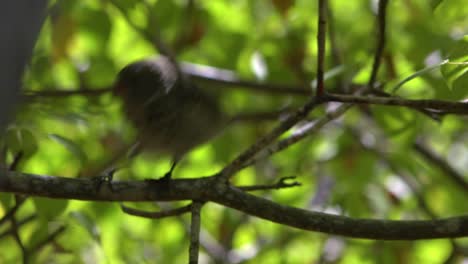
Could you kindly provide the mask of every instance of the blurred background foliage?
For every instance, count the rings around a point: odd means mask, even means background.
[[[132,61],[159,54],[152,42],[156,33],[175,51],[179,60],[231,70],[242,78],[261,83],[290,84],[302,87],[313,85],[316,68],[317,3],[309,0],[218,0],[214,1],[164,0],[69,0],[51,1],[48,18],[42,30],[29,67],[24,76],[25,103],[8,129],[3,140],[6,163],[11,163],[19,150],[24,154],[16,169],[29,173],[75,177],[90,177],[100,174],[111,158],[131,143],[135,132],[121,114],[119,101],[110,94],[71,96],[34,96],[33,92],[110,88],[119,69]],[[236,185],[271,183],[285,176],[296,175],[303,185],[297,188],[257,193],[283,204],[355,217],[398,219],[424,219],[467,213],[468,190],[457,184],[433,161],[427,159],[415,146],[416,139],[428,150],[436,153],[468,181],[468,132],[465,117],[445,116],[438,121],[411,109],[379,106],[358,106],[300,143],[239,173],[234,179]],[[20,236],[28,248],[34,248],[61,226],[66,228],[63,234],[34,251],[32,263],[185,263],[187,259],[189,216],[150,220],[123,214],[117,204],[28,198],[17,214],[17,219],[31,219],[20,226]],[[348,239],[292,229],[251,217],[214,204],[207,204],[202,210],[202,263],[465,263],[468,259],[447,240],[408,242],[388,242]],[[388,92],[405,78],[416,72],[438,64],[396,90],[397,95],[407,98],[462,100],[468,95],[467,65],[442,64],[443,60],[465,62],[468,56],[468,6],[464,0],[404,0],[389,2],[387,23],[388,35],[379,80]],[[370,74],[376,39],[376,1],[332,0],[329,9],[329,34],[327,40],[327,90],[337,92],[349,92],[355,84],[366,84]],[[274,125],[271,121],[235,124],[213,141],[192,151],[176,169],[175,178],[212,175]],[[244,89],[226,89],[220,85],[205,85],[218,98],[227,113],[271,111],[300,106],[307,97],[261,93]],[[159,178],[169,167],[169,157],[138,157],[123,164],[115,179]],[[11,236],[2,235],[10,226],[2,224],[0,231],[0,263],[18,263],[22,252]],[[141,209],[152,210],[174,208],[176,203],[131,204]],[[0,193],[0,216],[13,205],[14,196]],[[309,120],[317,120],[336,105],[331,104],[310,114]],[[468,248],[468,240],[457,240],[457,248]]]

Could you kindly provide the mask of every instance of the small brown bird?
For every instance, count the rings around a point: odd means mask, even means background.
[[[122,98],[125,114],[138,131],[139,150],[172,155],[173,162],[171,167],[163,179],[170,179],[173,170],[180,159],[190,150],[214,137],[227,123],[226,118],[215,100],[188,80],[184,82],[180,79],[174,66],[167,58],[161,57],[157,59],[148,59],[135,62],[128,65],[119,72],[114,88],[114,93]]]

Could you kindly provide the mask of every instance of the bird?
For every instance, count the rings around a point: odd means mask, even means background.
[[[138,151],[170,155],[172,159],[172,164],[169,170],[162,179],[169,180],[176,165],[189,151],[215,137],[225,126],[228,119],[215,99],[177,71],[176,65],[168,57],[161,56],[157,58],[142,59],[129,64],[120,70],[115,81],[113,91],[115,95],[121,98],[123,111],[127,118],[137,130]]]

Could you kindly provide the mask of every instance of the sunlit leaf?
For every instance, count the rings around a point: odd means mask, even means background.
[[[76,157],[77,157],[79,161],[83,164],[87,163],[88,158],[81,146],[80,146],[75,142],[65,137],[55,134],[50,134],[49,137],[50,138],[63,146],[71,153]]]
[[[75,211],[70,213],[70,216],[74,219],[75,219],[77,223],[85,229],[88,233],[96,242],[100,243],[101,239],[101,232],[95,221],[88,216],[87,214],[80,212]]]
[[[441,72],[449,88],[453,90],[462,89],[466,88],[466,84],[468,84],[468,36],[466,36],[456,43],[449,53],[449,57],[450,62],[446,64],[441,68]]]
[[[43,198],[39,197],[35,197],[33,198],[32,198],[36,209],[40,217],[44,219],[49,221],[54,219],[60,215],[65,211],[67,207],[69,202],[68,200],[57,199]]]
[[[23,128],[13,127],[8,129],[5,136],[6,145],[11,152],[15,155],[22,152],[22,159],[26,159],[30,157],[35,154],[38,150],[38,146],[36,138],[30,130]]]
[[[67,57],[69,49],[73,43],[74,39],[75,39],[76,23],[75,19],[68,14],[64,14],[57,17],[53,19],[52,26],[52,41],[53,45],[54,57],[55,61],[59,61]]]
[[[5,193],[0,193],[0,202],[2,206],[2,209],[5,213],[12,205],[14,200],[14,196],[13,194]]]
[[[430,1],[431,7],[433,10],[436,10],[437,8],[444,0],[432,0]]]
[[[290,8],[294,5],[295,1],[296,0],[273,0],[272,2],[273,4],[283,16],[286,16]]]

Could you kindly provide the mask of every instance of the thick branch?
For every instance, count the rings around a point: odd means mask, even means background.
[[[241,211],[267,220],[301,229],[349,237],[388,240],[410,240],[436,238],[459,237],[463,237],[468,236],[468,215],[443,219],[423,221],[404,221],[382,220],[360,219],[309,211],[278,204],[268,200],[245,193],[240,190],[231,187],[227,187],[224,195],[214,195],[210,200]]]
[[[112,188],[104,186],[99,190],[95,190],[95,184],[91,180],[32,175],[15,172],[8,172],[0,177],[0,191],[54,198],[87,200],[94,201],[161,201],[196,200],[211,201],[273,222],[309,231],[321,232],[349,237],[388,240],[410,240],[419,239],[468,237],[468,215],[428,221],[399,221],[360,219],[309,211],[275,203],[266,199],[246,193],[239,189],[218,181],[215,177],[208,177],[196,179],[174,180],[169,183],[163,183],[139,181],[111,182]]]

